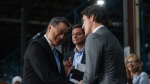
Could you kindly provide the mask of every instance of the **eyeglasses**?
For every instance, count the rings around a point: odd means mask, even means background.
[[[132,63],[130,64],[134,64],[139,61],[127,61],[127,64]]]
[[[55,28],[57,28],[59,32],[59,35],[63,35],[64,33],[64,36],[67,36],[68,33],[62,28],[58,28],[56,25]]]

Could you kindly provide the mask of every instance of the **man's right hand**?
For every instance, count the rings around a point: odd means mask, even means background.
[[[71,56],[68,61],[63,61],[64,68],[67,76],[71,73],[70,72],[74,67],[73,68],[72,63],[71,59],[72,61]]]

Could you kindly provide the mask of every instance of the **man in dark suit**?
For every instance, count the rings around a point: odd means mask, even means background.
[[[124,62],[124,55],[123,50],[118,40],[117,39],[110,31],[106,26],[104,26],[107,21],[108,16],[107,12],[105,8],[99,5],[95,5],[93,4],[83,10],[81,13],[83,21],[82,29],[83,28],[85,32],[86,37],[87,36],[85,44],[86,65],[86,69],[85,70],[83,79],[82,83],[85,84],[126,84],[126,74]]]
[[[55,46],[57,46],[63,43],[67,36],[67,34],[69,30],[70,24],[67,19],[66,19],[62,17],[56,17],[52,18],[47,28],[46,34],[42,37],[41,38],[34,41],[30,43],[25,53],[24,58],[23,76],[23,83],[21,84],[75,84],[71,82],[66,78],[66,74],[63,65],[63,59],[61,54],[57,49],[56,51]],[[54,50],[54,54],[53,52]]]
[[[85,64],[85,55],[84,50],[85,42],[86,38],[84,34],[84,29],[83,31],[82,26],[81,24],[77,24],[73,26],[72,31],[72,42],[75,44],[75,48],[71,51],[66,54],[64,58],[64,61],[72,60],[71,61],[70,63],[72,63],[71,65],[75,66],[74,67],[74,68],[75,69],[71,70],[70,81],[74,82],[75,83],[76,83],[81,80],[82,80],[84,72],[83,74],[83,72],[76,69],[77,68],[77,64]]]

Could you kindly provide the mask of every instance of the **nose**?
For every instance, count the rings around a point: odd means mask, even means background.
[[[82,26],[82,30],[83,29],[86,27]]]
[[[63,34],[59,36],[61,40],[65,38],[66,36]]]
[[[75,34],[71,37],[76,38],[78,36]]]

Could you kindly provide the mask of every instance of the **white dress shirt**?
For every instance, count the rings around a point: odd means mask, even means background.
[[[98,27],[94,29],[93,33],[97,31],[96,30],[100,29],[99,28],[104,26],[105,25],[102,25],[98,26]]]

